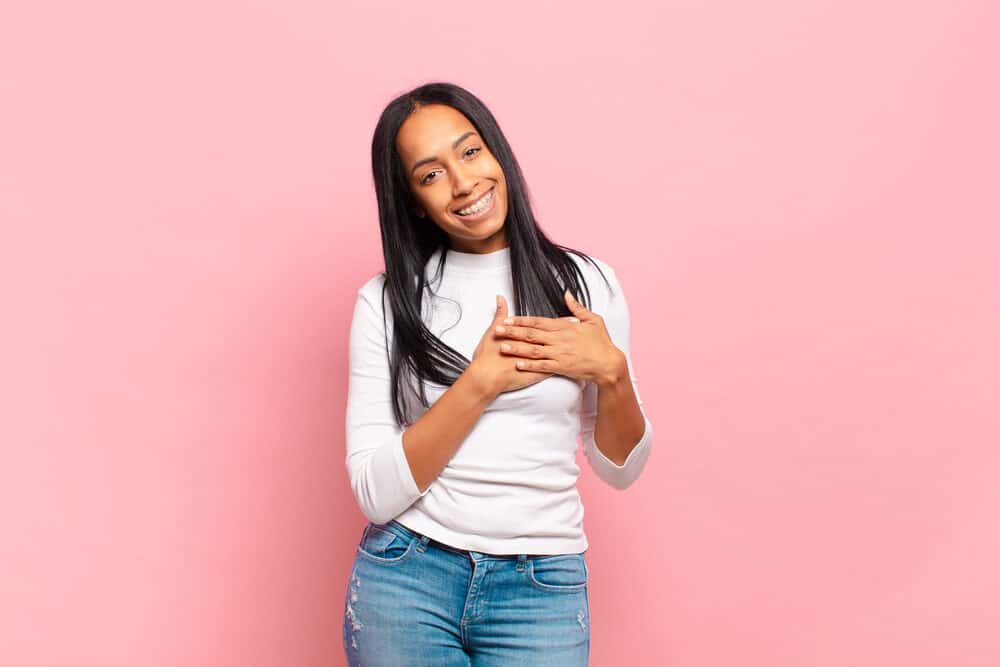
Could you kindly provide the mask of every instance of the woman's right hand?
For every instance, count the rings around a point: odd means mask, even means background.
[[[552,373],[519,370],[514,366],[519,357],[503,354],[499,348],[504,339],[498,339],[494,329],[508,316],[506,300],[498,294],[495,316],[474,352],[470,369],[475,368],[479,378],[489,392],[494,396],[504,392],[529,386],[550,377]]]

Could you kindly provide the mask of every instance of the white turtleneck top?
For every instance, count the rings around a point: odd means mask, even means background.
[[[364,515],[375,524],[392,520],[450,546],[492,554],[577,554],[589,548],[583,524],[584,509],[575,485],[580,471],[575,459],[579,440],[591,469],[608,485],[622,490],[637,480],[651,452],[653,431],[640,397],[629,348],[629,308],[614,269],[592,255],[612,286],[611,292],[593,265],[569,252],[585,276],[592,300],[590,310],[602,316],[612,341],[624,353],[636,397],[645,419],[645,432],[621,467],[602,454],[594,439],[598,391],[595,384],[555,375],[524,388],[500,394],[486,409],[437,478],[420,494],[402,446],[403,431],[393,417],[387,345],[392,339],[392,310],[382,300],[383,272],[371,278],[358,291],[349,337],[349,383],[346,416],[346,464],[352,489]],[[458,252],[448,248],[443,274],[425,294],[422,317],[432,334],[470,359],[493,319],[498,292],[513,307],[510,247],[484,254]],[[425,382],[428,401],[432,405],[449,387]],[[426,264],[427,281],[433,280],[441,249]],[[428,409],[414,402],[413,422]]]

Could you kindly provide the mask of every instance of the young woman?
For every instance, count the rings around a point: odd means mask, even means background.
[[[586,665],[589,657],[590,624],[583,508],[575,485],[577,436],[593,472],[616,489],[624,489],[640,475],[652,448],[652,426],[643,411],[629,352],[629,310],[614,270],[603,261],[549,241],[534,219],[520,168],[492,113],[472,93],[452,84],[431,82],[397,98],[384,109],[373,135],[372,156],[385,268],[358,289],[349,340],[349,386],[346,419],[346,464],[352,489],[368,522],[361,536],[346,593],[343,639],[349,665]]]

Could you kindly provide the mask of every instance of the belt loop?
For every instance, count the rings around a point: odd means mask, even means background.
[[[419,539],[419,543],[416,548],[422,553],[425,551],[430,538],[426,535],[422,535]]]
[[[525,572],[525,565],[527,558],[527,554],[519,554],[517,558],[517,563],[516,572]]]

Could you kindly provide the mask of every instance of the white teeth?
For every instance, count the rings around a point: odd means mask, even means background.
[[[456,212],[460,215],[471,215],[480,212],[489,206],[495,191],[492,190],[476,204]]]

